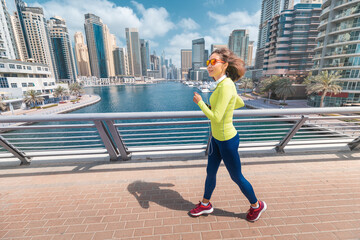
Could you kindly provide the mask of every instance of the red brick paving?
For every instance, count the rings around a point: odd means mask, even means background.
[[[212,199],[215,210],[212,215],[192,218],[186,214],[202,197],[205,175],[206,160],[133,161],[118,163],[62,165],[27,166],[0,170],[0,239],[49,239],[84,240],[107,239],[138,239],[142,240],[211,239],[312,240],[360,239],[360,153],[355,152],[350,154],[284,155],[265,157],[243,157],[243,173],[253,185],[259,199],[265,200],[269,208],[256,223],[249,223],[244,218],[249,204],[233,182],[223,166],[219,169],[217,186]]]

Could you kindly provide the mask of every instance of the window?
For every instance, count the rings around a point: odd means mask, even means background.
[[[22,87],[27,87],[27,83],[22,83]]]
[[[35,86],[34,83],[28,83],[28,87],[34,87]]]
[[[8,82],[7,78],[3,77],[0,77],[0,88],[9,88]]]
[[[20,65],[16,65],[17,69],[22,69],[22,66]]]
[[[5,68],[5,65],[4,64],[0,64],[0,68]]]
[[[11,88],[17,88],[17,83],[11,83]]]
[[[32,70],[31,66],[27,66],[27,70]]]
[[[37,67],[37,70],[41,71],[41,67]]]
[[[48,83],[46,82],[42,83],[45,85],[43,86],[48,86]]]
[[[13,64],[9,64],[9,68],[14,69],[15,69],[15,65]]]
[[[45,71],[48,71],[48,68],[45,68]]]

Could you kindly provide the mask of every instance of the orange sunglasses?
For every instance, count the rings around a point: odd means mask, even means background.
[[[208,64],[214,65],[218,62],[222,63],[226,63],[224,61],[217,59],[210,59],[212,60],[207,60],[206,62],[206,66],[210,65]]]

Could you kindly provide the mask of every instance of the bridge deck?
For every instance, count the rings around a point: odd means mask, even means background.
[[[246,157],[242,158],[244,174],[253,185],[258,197],[268,203],[268,209],[257,223],[249,223],[244,218],[249,205],[244,197],[230,178],[224,166],[219,169],[217,186],[212,200],[215,210],[213,214],[196,218],[188,217],[187,212],[201,199],[205,175],[206,159],[188,160],[176,159],[145,161],[135,160],[127,162],[73,163],[3,168],[0,171],[0,239],[147,239],[279,239],[326,239],[360,239],[360,151],[351,153],[290,155]]]

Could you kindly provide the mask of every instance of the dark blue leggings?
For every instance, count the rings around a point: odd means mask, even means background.
[[[207,169],[207,175],[205,185],[205,189],[204,198],[210,200],[212,194],[215,188],[216,184],[216,175],[222,159],[230,175],[232,180],[237,184],[242,192],[246,197],[252,205],[257,202],[257,200],[252,185],[248,182],[242,174],[241,169],[241,165],[240,158],[238,152],[239,140],[239,136],[237,133],[232,139],[225,141],[221,141],[217,140],[212,136],[211,141],[209,148],[208,162]]]

